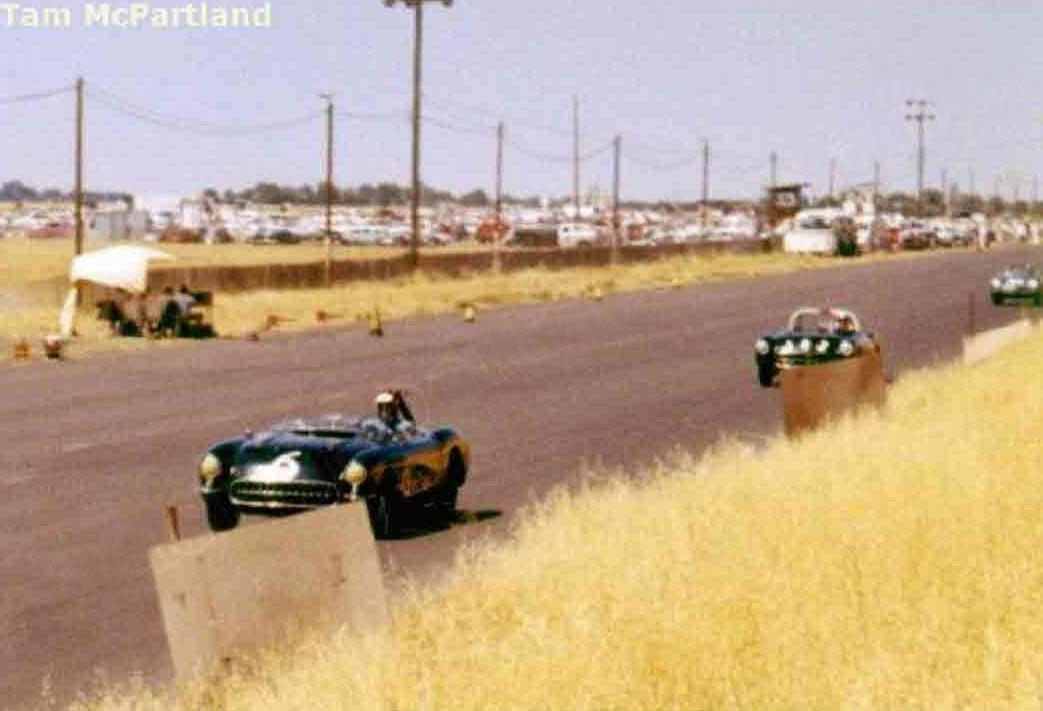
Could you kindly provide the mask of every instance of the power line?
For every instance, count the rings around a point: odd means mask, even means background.
[[[433,117],[428,114],[422,117],[423,122],[443,129],[452,132],[461,134],[490,136],[495,134],[496,130],[496,126],[463,125]]]
[[[68,86],[56,89],[29,93],[0,98],[0,104],[4,105],[39,101],[48,99],[57,96],[75,92],[75,86]]]
[[[338,110],[334,113],[337,118],[342,118],[351,120],[374,121],[388,122],[397,121],[408,121],[408,111],[404,110],[400,111],[378,112],[358,112],[352,111]]]
[[[518,127],[527,128],[534,131],[539,131],[565,137],[572,138],[572,130],[526,119],[519,119],[515,117],[508,117],[507,123],[512,126],[512,132]],[[483,115],[490,118],[499,119],[504,113],[500,111],[496,111],[466,103],[434,97],[425,94],[426,100],[436,106],[440,105],[451,110],[454,105],[466,111]]]
[[[323,115],[323,111],[314,111],[289,119],[255,124],[233,125],[220,125],[167,115],[134,103],[106,90],[92,86],[87,96],[109,109],[151,124],[168,129],[204,135],[232,136],[265,133],[289,129],[312,122]]]
[[[623,155],[628,160],[638,165],[655,171],[664,172],[669,172],[693,165],[701,160],[702,152],[673,161],[667,162],[663,162],[651,160],[632,155],[629,151]]]
[[[546,162],[561,163],[569,163],[573,161],[574,156],[568,153],[555,153],[542,151],[537,149],[533,149],[519,142],[512,138],[505,139],[505,144],[520,153],[534,159]],[[584,162],[600,155],[612,149],[613,145],[613,141],[609,141],[598,148],[583,154],[579,155],[580,162]]]

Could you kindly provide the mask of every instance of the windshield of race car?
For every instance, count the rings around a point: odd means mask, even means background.
[[[821,334],[826,334],[835,333],[841,330],[839,320],[836,316],[827,313],[813,312],[806,312],[797,315],[793,322],[793,330],[797,332],[803,332]]]

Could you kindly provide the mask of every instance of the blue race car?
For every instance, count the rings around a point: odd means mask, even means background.
[[[365,500],[376,537],[394,539],[410,516],[435,506],[449,516],[455,512],[458,492],[468,476],[470,447],[451,427],[428,429],[416,425],[400,391],[388,391],[377,397],[378,417],[357,417],[338,415],[285,421],[262,430],[212,445],[199,464],[200,491],[210,528],[216,532],[236,527],[241,514],[278,515],[359,499]]]

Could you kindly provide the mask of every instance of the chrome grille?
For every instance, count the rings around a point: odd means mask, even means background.
[[[257,482],[242,480],[231,483],[230,496],[235,502],[244,504],[300,506],[318,506],[336,503],[339,499],[338,487],[334,483],[319,481],[300,481],[281,483]]]

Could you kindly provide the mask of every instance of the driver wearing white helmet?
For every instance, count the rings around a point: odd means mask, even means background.
[[[412,415],[405,403],[400,391],[383,391],[377,395],[374,401],[377,409],[377,416],[380,422],[386,429],[387,437],[393,439],[403,438],[412,436],[415,431],[415,424],[412,419]]]

